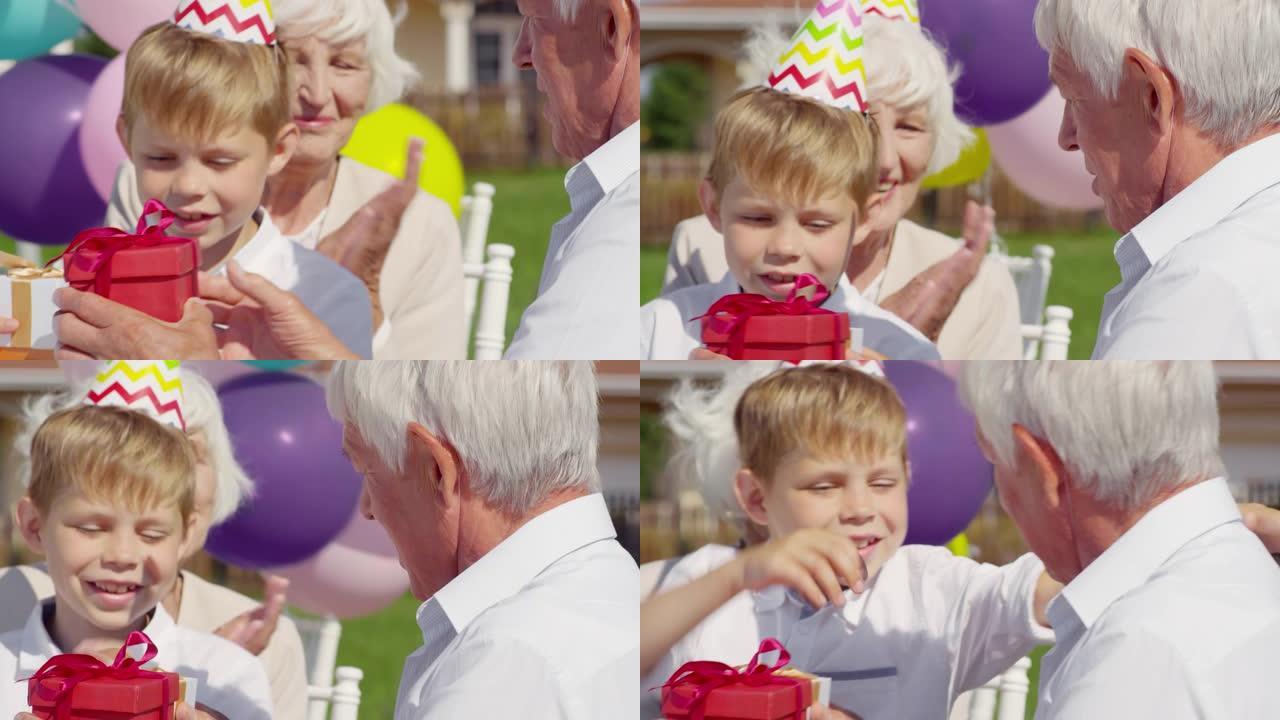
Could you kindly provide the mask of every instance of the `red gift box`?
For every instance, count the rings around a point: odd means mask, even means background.
[[[63,255],[65,278],[70,286],[78,290],[96,293],[113,301],[136,309],[164,321],[175,322],[181,319],[186,301],[198,295],[199,246],[194,239],[164,236],[164,230],[174,222],[174,214],[156,199],[146,203],[134,235],[112,228],[98,228],[79,233]],[[158,212],[158,222],[149,222]]]
[[[815,276],[804,274],[797,278],[795,287],[784,301],[776,301],[760,295],[744,293],[728,295],[717,300],[700,319],[702,343],[708,350],[735,360],[783,360],[794,363],[806,360],[846,360],[850,336],[850,321],[847,313],[831,311],[819,307],[830,295]],[[815,288],[814,298],[803,297],[799,293],[810,287]]]
[[[181,680],[178,674],[141,669],[143,664],[156,656],[157,648],[144,633],[132,632],[110,666],[89,655],[67,654],[52,657],[28,682],[28,702],[34,715],[42,719],[63,720],[174,720],[175,704],[182,696]],[[147,650],[139,660],[127,656],[125,649],[134,644],[146,644]]]
[[[662,710],[664,718],[697,720],[803,720],[815,700],[814,677],[783,670],[791,657],[779,641],[767,637],[744,670],[723,663],[711,661],[696,661],[683,664],[662,687]],[[760,655],[775,650],[779,650],[779,658],[767,667],[759,662]]]

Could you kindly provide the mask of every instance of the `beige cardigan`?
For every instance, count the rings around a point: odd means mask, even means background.
[[[305,720],[307,705],[307,680],[303,646],[296,626],[288,617],[282,616],[267,646],[258,657],[265,669],[270,683],[274,708],[272,720]],[[210,633],[238,615],[258,607],[259,602],[226,588],[210,583],[192,572],[182,570],[183,584],[179,616],[173,619],[179,626],[193,630]],[[22,629],[36,604],[54,595],[54,587],[42,564],[0,568],[0,633]]]
[[[1021,328],[1017,293],[1009,270],[997,258],[987,257],[983,262],[975,279],[964,292],[942,329],[937,344],[942,357],[949,360],[1021,359]],[[721,235],[714,230],[704,215],[677,223],[669,251],[663,293],[686,286],[718,281],[728,272]],[[957,240],[903,219],[899,224],[884,273],[880,294],[884,298],[905,286],[917,274],[953,253],[960,246]]]
[[[467,342],[464,312],[461,246],[459,228],[449,206],[439,199],[420,190],[403,217],[384,264],[380,279],[379,295],[385,319],[373,338],[374,359],[465,359]],[[339,161],[335,184],[320,232],[321,239],[336,230],[370,200],[395,181],[392,176],[342,156]],[[134,228],[145,200],[139,196],[134,168],[127,160],[119,171],[106,221],[112,227]]]

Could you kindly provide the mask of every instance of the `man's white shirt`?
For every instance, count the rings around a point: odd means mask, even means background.
[[[533,518],[420,606],[417,616],[425,644],[406,659],[395,714],[396,720],[452,720],[465,717],[588,720],[637,718],[639,698],[635,683],[639,660],[638,568],[618,543],[602,494],[593,494],[567,502]]]
[[[732,274],[726,274],[719,282],[685,287],[658,298],[641,307],[639,341],[642,360],[686,360],[692,351],[702,346],[700,322],[694,319],[704,314],[714,302],[724,296],[742,291]],[[883,309],[861,296],[842,274],[836,289],[822,305],[825,309],[849,313],[852,328],[861,329],[863,346],[893,359],[940,360],[938,348],[916,329],[891,312]]]
[[[217,636],[177,626],[160,605],[143,631],[159,649],[153,661],[158,668],[196,680],[196,701],[234,720],[269,720],[273,717],[271,695],[266,671],[256,657],[237,645]],[[10,718],[19,712],[28,711],[26,680],[36,673],[46,661],[63,652],[54,644],[45,626],[44,615],[54,600],[48,600],[34,607],[24,628],[0,634],[0,718]]]
[[[1106,295],[1093,359],[1278,359],[1280,353],[1280,135],[1273,135],[1232,153],[1141,222],[1117,242],[1114,252],[1123,280]]]
[[[572,211],[553,227],[536,299],[524,312],[515,336],[506,352],[506,359],[637,359],[636,308],[639,303],[639,122],[634,123],[568,170],[565,183]]]
[[[1280,569],[1255,535],[1245,527],[1224,478],[1216,478],[1185,489],[1152,509],[1067,585],[1046,611],[1057,636],[1057,645],[1042,660],[1037,718],[1041,720],[1075,720],[1081,718],[1158,718],[1162,720],[1260,720],[1280,718]]]
[[[1038,644],[1053,643],[1053,632],[1037,623],[1034,616],[1035,587],[1044,567],[1037,557],[1027,554],[1007,566],[997,567],[954,556],[944,548],[905,545],[887,561],[866,592],[856,596],[847,590],[844,608],[827,606],[815,612],[790,592],[776,586],[759,592],[741,592],[705,619],[673,647],[640,684],[646,692],[645,718],[655,717],[659,687],[683,662],[712,659],[734,665],[746,664],[764,638],[775,637],[785,645],[796,668],[832,679],[831,704],[866,720],[945,719],[956,697],[1006,670]],[[702,576],[732,560],[738,549],[709,544],[680,560],[666,576],[657,591],[664,592]]]

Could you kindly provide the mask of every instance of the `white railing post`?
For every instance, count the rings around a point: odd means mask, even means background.
[[[998,720],[1024,720],[1026,713],[1026,706],[1029,687],[1028,672],[1032,663],[1028,657],[1022,657],[1013,666],[999,678],[999,692],[1000,696]]]
[[[479,182],[474,184],[470,201],[465,210],[465,221],[462,226],[463,231],[464,295],[464,310],[467,321],[467,334],[470,338],[474,325],[474,316],[480,280],[484,270],[486,240],[492,212],[495,189],[491,184]]]
[[[999,684],[999,677],[995,677],[979,688],[972,691],[972,699],[969,714],[970,720],[994,720],[996,708],[997,695]]]
[[[333,707],[330,720],[357,720],[361,694],[359,684],[363,676],[363,671],[354,667],[345,666],[336,668],[336,684],[333,690],[332,699]]]
[[[505,332],[506,318],[512,274],[512,259],[515,253],[513,246],[503,244],[492,244],[487,247],[489,259],[484,272],[484,285],[475,337],[475,360],[492,360],[501,359],[506,343]]]
[[[312,655],[309,659],[308,681],[309,685],[308,720],[324,720],[328,717],[329,703],[332,696],[337,649],[341,634],[341,624],[335,617],[330,615],[319,621],[301,621],[298,625],[306,625],[313,635]]]
[[[1040,359],[1049,360],[1067,360],[1071,337],[1070,322],[1073,317],[1073,309],[1062,306],[1048,306],[1045,311],[1046,318],[1041,342]]]

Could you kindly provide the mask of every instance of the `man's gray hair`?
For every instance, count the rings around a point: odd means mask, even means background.
[[[1125,511],[1143,507],[1165,490],[1226,473],[1219,452],[1219,421],[1215,372],[1210,362],[1173,361],[1157,362],[1117,361],[995,361],[966,363],[959,382],[961,398],[977,417],[978,426],[1001,466],[1013,467],[1015,454],[1012,426],[1020,425],[1052,446],[1072,476],[1099,501]]]
[[[1185,99],[1188,120],[1225,148],[1237,148],[1260,130],[1280,123],[1280,66],[1275,57],[1280,44],[1280,2],[1270,0],[1039,0],[1034,25],[1040,44],[1051,52],[1064,51],[1104,97],[1115,100],[1123,74],[1123,52],[1132,47],[1145,53],[1172,72]]]
[[[455,448],[471,490],[497,508],[519,518],[558,491],[573,489],[595,492],[600,489],[597,455],[599,431],[597,385],[592,365],[586,361],[349,361],[336,364],[327,382],[327,403],[332,416],[351,425],[387,466],[399,473],[405,470],[407,426],[414,421]]]

